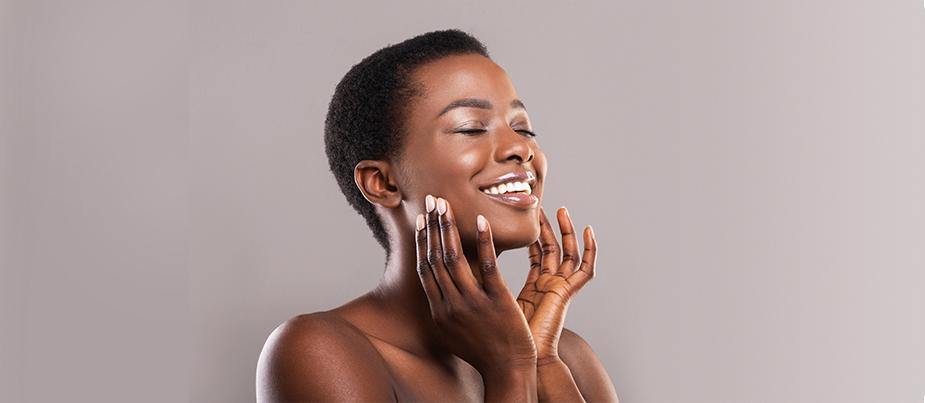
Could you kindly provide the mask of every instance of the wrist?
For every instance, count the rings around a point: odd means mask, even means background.
[[[477,368],[479,373],[482,374],[483,378],[496,379],[518,378],[528,374],[535,374],[537,367],[537,361],[536,357],[519,359],[513,359],[501,365],[489,365],[482,368]]]
[[[561,359],[557,354],[547,356],[538,358],[536,364],[538,370],[545,367],[551,367],[560,365],[564,365],[564,363]]]

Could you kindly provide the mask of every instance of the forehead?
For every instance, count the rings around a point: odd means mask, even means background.
[[[498,105],[505,105],[517,97],[514,87],[505,71],[491,60],[483,56],[474,54],[447,56],[419,67],[412,75],[412,80],[423,87],[423,94],[414,101],[414,114],[427,114],[432,117],[437,115],[442,108],[452,101],[463,98],[478,98],[487,99]]]

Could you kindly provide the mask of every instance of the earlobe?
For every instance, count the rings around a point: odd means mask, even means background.
[[[402,198],[401,193],[392,176],[389,163],[385,161],[375,160],[362,160],[356,166],[354,172],[355,182],[361,192],[370,203],[377,204],[387,208],[394,208],[399,206]]]

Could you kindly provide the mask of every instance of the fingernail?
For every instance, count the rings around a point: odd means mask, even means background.
[[[564,210],[567,217],[570,218],[570,215],[566,207],[564,206],[559,207]]]
[[[425,204],[426,210],[428,213],[433,211],[435,207],[435,202],[434,197],[428,194],[425,198]]]
[[[594,239],[595,239],[595,236],[594,231],[591,225],[588,225],[589,230],[591,238]]]
[[[478,230],[481,232],[485,232],[487,228],[487,222],[485,218],[481,215],[477,215],[477,222]]]
[[[447,208],[445,199],[441,198],[437,198],[436,207],[437,210],[439,215],[443,215],[446,212]]]
[[[416,218],[416,226],[418,231],[422,230],[425,226],[425,218],[423,214],[418,214]]]

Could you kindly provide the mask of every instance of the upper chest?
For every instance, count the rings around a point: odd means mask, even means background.
[[[427,401],[482,402],[484,394],[482,379],[480,374],[468,364],[458,358],[448,366],[435,362],[422,359],[415,355],[375,338],[370,338],[371,342],[381,355],[392,376],[399,401]]]

